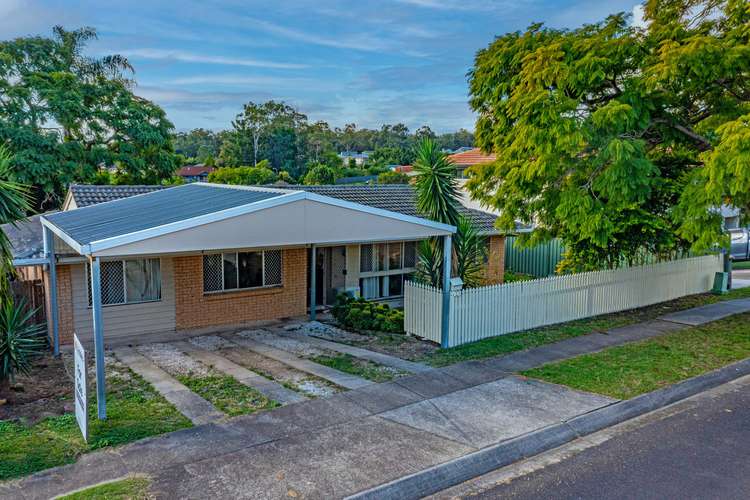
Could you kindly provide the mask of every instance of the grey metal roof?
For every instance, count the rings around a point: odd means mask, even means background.
[[[415,189],[410,185],[402,184],[380,185],[323,185],[309,186],[295,185],[283,186],[282,189],[303,190],[331,197],[416,217],[423,217],[417,210]],[[500,234],[494,225],[497,216],[489,213],[460,206],[459,212],[473,222],[480,232],[484,234]]]
[[[136,195],[148,193],[160,190],[167,188],[167,186],[155,185],[87,185],[73,184],[69,186],[69,191],[73,198],[78,208],[130,197]]]
[[[81,245],[160,226],[284,195],[278,191],[263,191],[238,188],[234,189],[204,184],[189,184],[160,190],[54,214],[44,217],[61,229]],[[97,189],[105,186],[88,186]]]

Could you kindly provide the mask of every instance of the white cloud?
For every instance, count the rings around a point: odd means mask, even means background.
[[[252,27],[284,38],[324,46],[346,49],[353,49],[365,51],[381,51],[387,48],[381,37],[375,37],[365,34],[349,35],[330,37],[297,30],[259,19],[250,19]]]
[[[632,26],[640,28],[647,28],[648,24],[644,18],[644,9],[642,4],[638,4],[633,7],[632,12]]]
[[[165,49],[147,48],[141,48],[139,49],[128,49],[119,51],[120,54],[129,57],[138,57],[148,59],[160,59],[173,60],[183,62],[254,67],[281,69],[300,69],[310,67],[304,64],[267,61],[248,58],[239,58],[211,55],[206,55],[189,52]]]

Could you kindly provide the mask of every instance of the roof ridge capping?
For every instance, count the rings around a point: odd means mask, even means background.
[[[213,183],[207,182],[199,181],[186,185],[192,185],[212,188],[213,187],[228,189],[275,193],[286,194],[293,190],[278,188],[254,185],[237,185]]]

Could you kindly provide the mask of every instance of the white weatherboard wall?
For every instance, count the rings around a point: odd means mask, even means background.
[[[175,297],[173,259],[164,257],[160,263],[161,276],[162,280],[161,300],[139,303],[102,306],[102,320],[105,338],[114,338],[120,336],[141,333],[145,334],[175,330]],[[71,275],[74,330],[82,341],[89,341],[93,339],[93,327],[92,310],[88,302],[88,284],[85,264],[71,265]]]
[[[499,335],[526,330],[532,328],[640,307],[710,290],[713,284],[714,275],[723,268],[720,256],[710,255],[643,266],[559,276],[529,281],[482,287],[451,292],[449,335],[449,347],[460,345]],[[405,288],[405,329],[408,333],[440,343],[441,290],[409,282]]]

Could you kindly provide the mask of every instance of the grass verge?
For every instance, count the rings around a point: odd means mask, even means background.
[[[89,444],[84,441],[79,430],[74,414],[70,413],[42,420],[30,427],[16,421],[0,421],[0,481],[29,474],[52,467],[73,463],[80,455],[99,448],[118,445],[192,426],[191,422],[183,416],[168,402],[155,391],[152,386],[127,368],[110,368],[107,378],[107,419],[102,421],[96,418],[96,404],[90,405],[89,424]],[[96,401],[93,393],[89,400]]]
[[[602,394],[620,399],[626,399],[667,386],[688,378],[696,376],[750,356],[750,312],[702,326],[691,328],[653,339],[611,348],[597,353],[585,355],[523,372],[527,376],[554,383],[566,385],[575,389]]]
[[[185,386],[214,405],[217,409],[230,416],[234,416],[252,413],[261,410],[273,408],[280,405],[276,402],[269,399],[258,391],[241,383],[229,375],[212,374],[207,376],[177,375],[176,378]]]
[[[347,354],[339,354],[341,355],[329,356],[322,355],[309,358],[313,362],[327,366],[343,372],[361,377],[378,383],[393,380],[400,372],[397,370],[379,365],[365,360],[359,359]]]
[[[732,269],[735,270],[745,270],[750,269],[750,260],[746,261],[736,261],[732,263]]]
[[[139,477],[130,478],[111,482],[89,488],[60,497],[60,500],[122,500],[146,500],[152,498],[149,492],[150,481],[148,479]]]
[[[750,288],[735,289],[724,295],[702,294],[687,296],[675,300],[641,308],[564,323],[547,326],[521,332],[503,335],[448,349],[438,349],[427,355],[421,360],[433,366],[444,366],[467,360],[488,358],[555,342],[578,336],[607,330],[654,319],[665,314],[726,300],[750,297]]]

